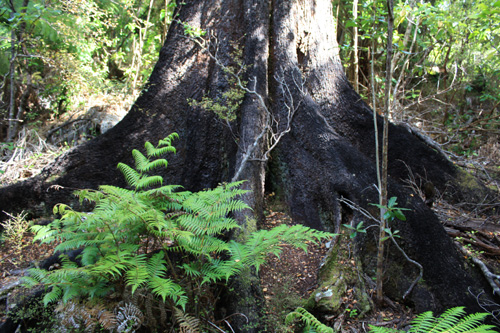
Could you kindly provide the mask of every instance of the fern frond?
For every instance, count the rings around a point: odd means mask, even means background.
[[[154,294],[161,297],[165,303],[167,297],[171,298],[177,306],[181,306],[184,310],[188,300],[182,287],[168,278],[162,278],[156,276],[149,278],[148,284]]]
[[[151,142],[148,141],[145,143],[146,153],[148,157],[152,157],[154,152],[156,148],[154,146]]]
[[[168,153],[176,153],[176,151],[175,147],[171,146],[167,146],[165,147],[159,147],[155,148],[155,151],[149,156],[152,157],[158,157],[164,155]]]
[[[62,292],[62,290],[58,287],[53,287],[43,298],[43,302],[45,306],[61,298]]]
[[[147,263],[147,269],[150,277],[154,277],[155,276],[159,277],[168,270],[166,268],[165,266],[167,262],[164,259],[164,255],[165,255],[163,251],[161,251],[151,256]]]
[[[140,172],[143,172],[146,165],[150,162],[148,158],[142,154],[139,150],[135,149],[132,150],[132,155],[134,159],[135,163],[135,169]]]
[[[493,333],[495,326],[481,324],[482,322],[488,315],[487,313],[477,313],[462,317],[466,313],[463,307],[455,307],[447,310],[440,316],[436,318],[431,311],[429,311],[419,314],[416,318],[411,321],[411,325],[408,332],[415,333],[427,333],[429,332],[436,333]],[[396,330],[377,327],[370,325],[370,331],[376,333],[405,332]]]
[[[47,243],[51,242],[55,240],[55,236],[58,234],[58,230],[52,229],[50,225],[43,226],[39,225],[34,225],[29,228],[35,233],[34,239],[33,237],[33,242],[38,241],[42,243]]]
[[[68,287],[69,288],[64,288],[63,291],[62,301],[65,303],[72,299],[77,297],[80,295],[80,291],[76,288]]]
[[[126,164],[119,162],[117,168],[121,171],[124,176],[126,181],[129,186],[135,188],[137,184],[140,179],[140,174],[134,169]]]
[[[83,189],[85,190],[78,190],[74,192],[74,196],[75,194],[79,199],[80,204],[81,204],[85,201],[93,202],[97,202],[103,199],[106,196],[100,191],[93,190],[87,189]]]
[[[483,320],[489,315],[486,313],[476,313],[467,316],[463,318],[455,325],[450,329],[442,332],[453,333],[476,333],[493,332],[497,332],[494,330],[495,326],[482,324]]]
[[[81,254],[81,261],[83,266],[88,266],[93,264],[97,261],[100,256],[101,252],[97,246],[86,246],[83,250]]]
[[[127,270],[125,274],[125,280],[127,285],[131,287],[131,292],[133,295],[137,288],[146,283],[147,279],[149,278],[149,274],[146,263],[146,255],[139,255],[127,261],[128,265]]]
[[[185,274],[189,277],[200,277],[201,275],[200,267],[200,263],[196,261],[192,261],[194,262],[185,263],[181,266],[184,270]]]
[[[215,237],[207,236],[197,236],[195,232],[195,235],[189,238],[189,241],[184,241],[184,239],[179,239],[179,245],[183,247],[186,252],[197,255],[208,255],[211,253],[219,253],[228,250],[228,244],[223,240],[219,239]]]
[[[156,175],[154,176],[150,176],[144,177],[139,180],[136,185],[136,189],[139,190],[140,190],[153,186],[157,185],[161,185],[163,181],[163,178],[160,176]]]
[[[172,147],[172,141],[179,138],[179,136],[177,133],[173,132],[163,139],[159,140],[158,145],[158,147],[164,147],[162,146],[174,148],[173,152],[175,153],[175,149],[176,148]]]
[[[124,200],[129,201],[133,201],[134,199],[134,191],[110,185],[103,185],[99,186],[100,190],[106,195],[111,195],[117,198],[119,198],[120,202]]]
[[[332,333],[334,332],[332,328],[327,326],[322,323],[313,315],[305,309],[299,306],[296,310],[290,313],[286,317],[285,322],[287,325],[291,324],[294,320],[299,320],[306,324],[309,327],[313,328],[316,332],[325,333]]]
[[[165,159],[157,159],[146,164],[140,171],[144,172],[148,172],[154,169],[161,167],[167,168],[168,166],[168,161]]]
[[[450,328],[455,324],[456,324],[460,317],[466,313],[463,307],[455,307],[447,310],[443,313],[437,318],[432,317],[432,319],[427,315],[424,317],[429,318],[429,323],[430,327],[424,328],[430,331],[438,332],[442,332]],[[419,323],[422,324],[423,322]]]
[[[192,333],[196,333],[201,332],[200,329],[200,320],[194,317],[190,316],[183,311],[177,308],[174,308],[174,315],[175,319],[179,324],[180,329],[181,327],[181,332]]]

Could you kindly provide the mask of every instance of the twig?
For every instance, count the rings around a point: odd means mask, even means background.
[[[393,236],[389,234],[389,237],[395,245],[400,252],[402,253],[406,260],[415,265],[419,268],[419,275],[412,283],[403,296],[403,299],[405,299],[413,289],[414,287],[420,280],[423,276],[423,266],[416,261],[410,258],[405,252],[398,244]],[[348,199],[341,197],[339,201],[349,206],[350,208],[359,212],[366,217],[380,224],[380,220],[372,216],[369,212]]]
[[[481,260],[474,256],[463,246],[460,243],[456,242],[455,243],[460,251],[465,255],[471,258],[472,261],[479,266],[483,274],[489,283],[493,290],[493,294],[496,294],[500,296],[500,275],[495,274],[491,273],[491,272],[488,268]]]

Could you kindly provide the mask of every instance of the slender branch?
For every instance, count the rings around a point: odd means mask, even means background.
[[[419,263],[409,257],[406,253],[399,245],[396,241],[393,235],[389,235],[389,237],[407,261],[413,264],[419,268],[419,273],[418,277],[414,280],[403,296],[403,300],[410,294],[416,284],[422,279],[423,275],[423,266]],[[350,208],[357,211],[369,219],[377,223],[377,224],[381,224],[381,221],[373,216],[369,212],[352,201],[343,197],[338,200],[345,204]]]
[[[383,132],[382,155],[381,180],[380,197],[380,219],[381,223],[380,228],[378,246],[376,276],[377,281],[376,294],[376,299],[379,304],[383,304],[383,273],[384,253],[385,231],[386,221],[384,217],[386,211],[388,194],[387,193],[388,171],[388,141],[389,119],[391,108],[391,97],[390,99],[392,76],[392,69],[391,64],[393,49],[393,29],[394,25],[393,6],[393,0],[387,0],[388,31],[386,65],[385,92],[385,102],[384,121]]]
[[[491,273],[491,272],[485,264],[479,259],[467,251],[464,246],[457,242],[455,242],[455,243],[460,251],[466,256],[470,257],[473,262],[477,265],[478,265],[482,272],[484,276],[487,280],[491,287],[493,291],[493,294],[498,294],[496,295],[500,296],[500,286],[499,288],[500,280],[500,275],[495,274]]]

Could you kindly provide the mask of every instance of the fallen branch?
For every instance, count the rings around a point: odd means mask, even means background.
[[[494,274],[490,271],[486,265],[479,259],[471,254],[461,243],[455,242],[458,248],[465,256],[470,257],[474,264],[478,265],[482,272],[484,276],[487,280],[493,290],[493,294],[500,296],[500,275]]]
[[[445,227],[445,229],[449,236],[456,237],[461,237],[462,241],[469,244],[476,246],[486,251],[486,254],[496,256],[500,256],[500,248],[496,246],[487,244],[483,241],[477,238],[476,236],[467,234],[454,229]]]

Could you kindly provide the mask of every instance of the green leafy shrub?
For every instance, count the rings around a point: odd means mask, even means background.
[[[419,315],[411,322],[411,326],[408,331],[398,330],[389,328],[377,327],[370,325],[370,331],[376,333],[405,332],[416,333],[433,332],[438,333],[442,332],[453,333],[464,333],[468,332],[481,333],[497,332],[492,329],[496,326],[482,324],[482,321],[489,315],[486,313],[476,313],[463,317],[466,313],[463,307],[456,307],[445,311],[440,317],[435,317],[431,311],[425,312]]]
[[[332,235],[297,225],[289,227],[283,225],[270,230],[261,230],[250,234],[244,242],[229,241],[220,237],[230,231],[241,227],[228,214],[250,208],[237,197],[247,192],[238,188],[242,182],[224,184],[214,189],[197,192],[181,191],[179,185],[163,185],[162,176],[150,174],[153,169],[168,166],[167,160],[158,157],[176,150],[170,143],[178,135],[174,133],[159,142],[155,148],[150,142],[145,143],[146,156],[136,149],[132,153],[135,160],[135,169],[122,163],[117,166],[124,175],[131,189],[106,185],[100,186],[98,190],[82,190],[75,192],[81,202],[89,201],[95,204],[94,212],[78,212],[63,204],[56,205],[53,212],[62,216],[47,226],[34,226],[35,239],[44,242],[60,241],[55,250],[62,252],[83,247],[79,265],[63,256],[61,269],[50,271],[35,268],[30,270],[24,282],[30,287],[41,283],[50,288],[43,301],[46,305],[60,299],[64,302],[71,300],[99,299],[118,294],[123,298],[140,290],[140,294],[149,293],[162,300],[172,315],[180,308],[196,317],[206,317],[214,306],[216,297],[210,297],[213,283],[226,281],[248,267],[258,267],[265,262],[268,253],[279,254],[284,243],[306,250],[306,242],[315,242]]]

